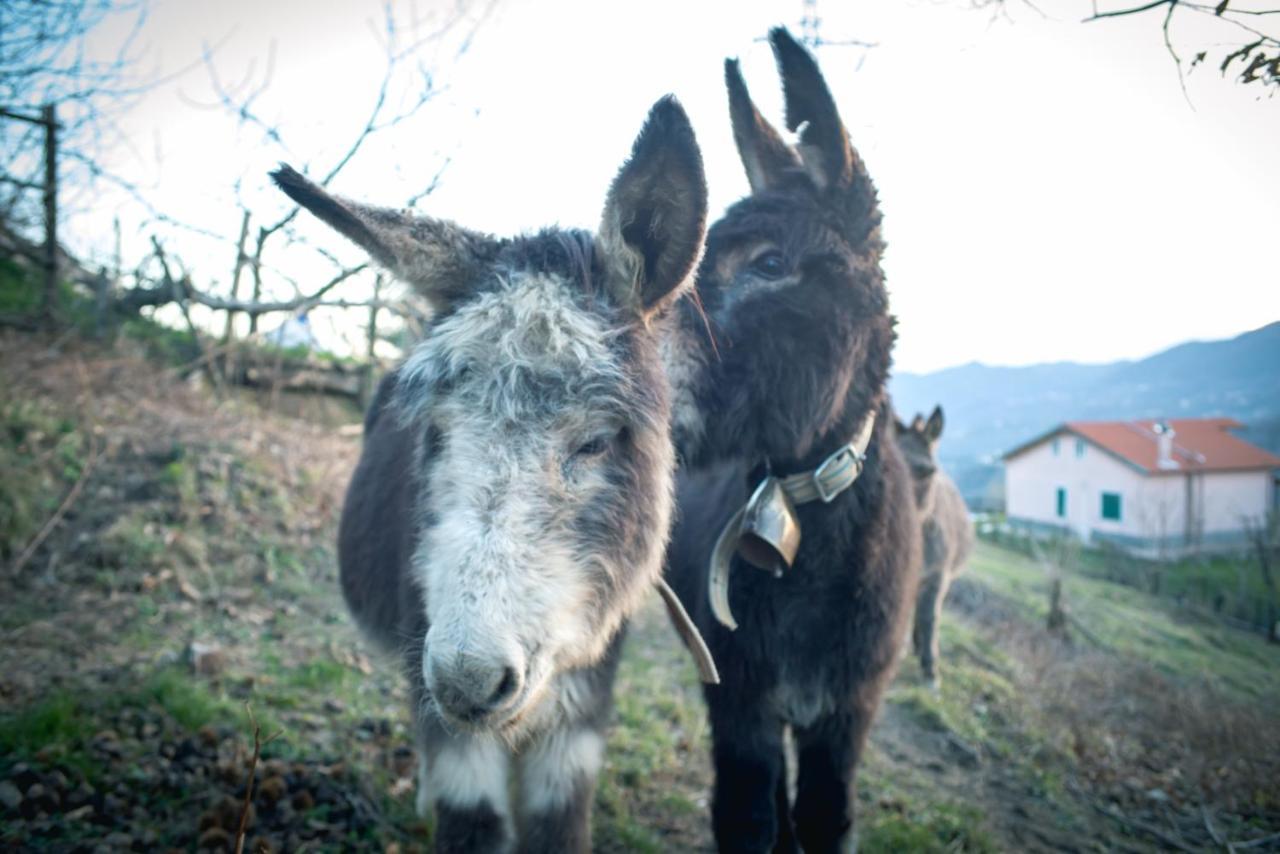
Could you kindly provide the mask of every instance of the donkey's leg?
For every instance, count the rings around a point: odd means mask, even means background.
[[[528,747],[521,756],[519,851],[523,854],[588,854],[591,849],[590,811],[597,777],[602,764],[605,742],[604,732],[592,725],[579,722],[559,726]]]
[[[502,744],[490,736],[448,733],[428,710],[418,715],[418,737],[420,753],[418,805],[419,814],[435,813],[435,850],[441,854],[457,852],[506,852],[511,850],[513,834],[509,794],[509,754]]]
[[[872,715],[870,710],[847,709],[820,719],[808,728],[795,728],[798,763],[798,779],[794,818],[796,833],[801,849],[808,854],[855,851],[857,841],[854,824],[855,784],[856,767]]]
[[[926,680],[931,683],[936,683],[937,626],[945,584],[942,572],[927,568],[926,573],[921,580],[915,610],[913,634],[913,645]]]
[[[934,597],[932,615],[930,625],[928,653],[930,661],[930,668],[925,672],[935,690],[939,684],[940,652],[939,636],[940,632],[940,626],[945,599],[953,577],[944,573],[940,573],[936,593]]]
[[[778,818],[779,826],[772,854],[797,854],[798,849],[791,817],[791,806],[788,788],[788,776],[785,750],[783,760],[783,772],[780,776],[775,791],[775,813]]]
[[[712,804],[713,829],[719,851],[744,852],[771,852],[779,839],[780,819],[777,794],[780,786],[786,786],[785,759],[782,722],[760,709],[763,704],[753,698],[728,695],[721,685],[707,690],[712,732],[715,779]]]

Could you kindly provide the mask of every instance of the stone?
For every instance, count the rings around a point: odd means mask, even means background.
[[[3,806],[6,810],[15,811],[19,808],[23,800],[22,792],[11,781],[0,781],[0,806]]]
[[[233,842],[233,837],[229,832],[218,826],[213,826],[202,832],[197,843],[198,849],[206,849],[227,850]]]
[[[194,672],[199,675],[210,676],[220,674],[226,667],[226,655],[223,649],[215,644],[207,644],[199,642],[192,642],[188,649],[188,657]]]

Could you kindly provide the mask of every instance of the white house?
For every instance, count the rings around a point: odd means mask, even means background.
[[[1277,457],[1232,435],[1228,430],[1243,426],[1229,418],[1160,421],[1066,422],[1004,454],[1007,519],[1013,526],[1035,534],[1073,533],[1087,542],[1107,541],[1145,557],[1165,558],[1203,551],[1235,549],[1245,546],[1247,524],[1259,521],[1275,508]]]

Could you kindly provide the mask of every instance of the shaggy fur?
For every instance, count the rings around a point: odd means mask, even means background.
[[[410,685],[420,756],[420,809],[436,811],[436,848],[441,851],[589,851],[590,804],[601,759],[613,680],[626,621],[658,579],[670,526],[675,458],[669,430],[671,407],[659,345],[668,324],[662,319],[695,265],[705,224],[706,195],[700,157],[687,117],[673,99],[656,104],[609,193],[599,234],[554,230],[500,241],[441,221],[413,217],[335,198],[286,167],[275,175],[283,190],[427,296],[437,309],[423,342],[381,383],[366,419],[365,445],[347,494],[338,538],[342,591],[356,622],[375,644],[400,657]],[[513,775],[518,797],[508,795]]]
[[[951,582],[960,574],[973,549],[974,535],[967,508],[957,487],[950,477],[936,466],[936,449],[945,422],[941,407],[936,407],[928,419],[918,414],[909,426],[898,422],[896,429],[898,443],[911,471],[917,505],[920,512],[923,550],[923,566],[912,635],[913,648],[927,680],[936,686],[939,656],[938,627],[945,598]]]
[[[782,29],[770,34],[783,79],[789,128],[805,125],[798,149],[790,148],[753,107],[735,62],[725,65],[735,136],[754,191],[712,227],[695,287],[706,321],[690,309],[682,314],[683,339],[666,347],[679,405],[674,422],[685,470],[678,487],[679,520],[669,556],[669,578],[704,633],[721,671],[722,685],[706,687],[716,774],[712,813],[716,841],[722,851],[836,851],[852,847],[855,770],[882,693],[891,677],[916,590],[920,543],[909,474],[893,437],[892,411],[886,389],[894,332],[880,265],[881,244],[875,190],[848,138],[814,60]],[[803,537],[793,567],[777,578],[736,558],[728,597],[740,628],[732,632],[712,619],[707,596],[708,559],[718,531],[767,470],[779,476],[812,469],[850,439],[870,411],[878,415],[864,470],[852,487],[827,504],[816,502],[797,507]],[[783,735],[789,727],[798,751],[798,786],[794,803],[789,800]]]

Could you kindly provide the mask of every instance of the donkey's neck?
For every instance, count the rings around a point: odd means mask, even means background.
[[[759,462],[774,475],[783,476],[812,471],[822,464],[833,454],[853,440],[871,414],[875,413],[878,422],[884,418],[884,392],[879,392],[870,401],[860,400],[850,400],[848,405],[831,426],[812,437],[805,437],[806,450],[799,452],[774,453]],[[880,431],[875,430],[871,442],[875,442]]]

